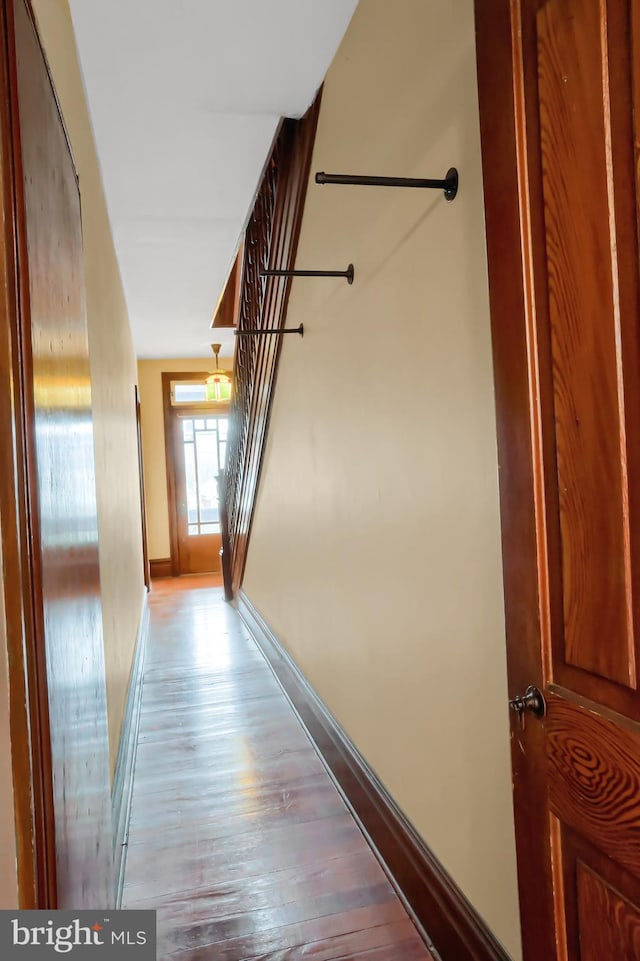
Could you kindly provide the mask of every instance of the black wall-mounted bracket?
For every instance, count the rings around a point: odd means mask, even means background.
[[[269,329],[235,329],[233,333],[237,336],[259,336],[272,335],[299,334],[302,338],[304,334],[304,328],[302,322],[299,327],[293,328]]]
[[[456,168],[452,167],[447,172],[444,179],[397,178],[393,177],[380,177],[338,174],[328,174],[324,172],[316,172],[315,177],[316,184],[335,184],[416,188],[438,189],[443,191],[446,200],[451,201],[456,197],[459,183],[459,176]]]
[[[295,269],[291,270],[269,269],[260,270],[260,277],[270,276],[281,277],[343,277],[347,279],[348,284],[353,284],[354,278],[354,264],[349,264],[347,269],[343,271],[337,270],[299,270]]]

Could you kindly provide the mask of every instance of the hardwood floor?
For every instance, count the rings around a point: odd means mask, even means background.
[[[158,958],[179,961],[339,961],[430,961],[430,954],[316,753],[305,732],[236,612],[225,603],[218,579],[203,577],[155,582],[150,598],[151,616],[123,900],[123,907],[158,909]]]

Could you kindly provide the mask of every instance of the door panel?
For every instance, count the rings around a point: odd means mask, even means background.
[[[554,678],[589,695],[609,700],[605,686],[593,686],[592,677],[605,678],[636,690],[638,538],[640,421],[628,413],[639,409],[639,350],[637,252],[634,197],[630,53],[625,27],[618,22],[627,4],[610,4],[611,18],[600,4],[554,0],[543,5],[537,16],[540,129],[549,315],[551,333],[561,557],[562,628],[557,630]],[[563,664],[576,666],[593,677],[564,673]],[[637,715],[638,703],[627,705]],[[623,704],[619,693],[614,699],[619,707]]]
[[[633,876],[568,829],[562,829],[562,854],[564,865],[564,891],[562,902],[568,921],[567,953],[559,956],[578,957],[583,961],[635,961],[640,955],[640,913],[637,906],[640,902],[640,886]]]
[[[514,793],[525,958],[566,961],[640,961],[640,699],[637,689],[640,547],[640,324],[634,112],[638,11],[635,0],[491,0],[477,4],[479,79],[497,405],[509,676],[512,697],[532,682],[542,689],[548,709],[544,718],[512,716]]]
[[[28,440],[30,520],[35,582],[34,603],[41,655],[46,664],[52,757],[58,908],[109,907],[113,902],[111,810],[105,675],[100,588],[94,454],[79,194],[75,171],[46,65],[24,0],[16,0],[9,5],[16,54],[13,87],[18,109],[14,129],[18,223],[18,258],[25,414]]]
[[[577,862],[577,889],[579,941],[582,945],[581,961],[601,961],[605,958],[615,958],[621,961],[632,961],[640,956],[640,911],[604,879],[581,862]]]
[[[557,459],[557,480],[561,537],[562,646],[558,645],[555,667],[571,664],[593,675],[636,689],[637,601],[634,595],[633,568],[638,566],[638,509],[633,490],[639,488],[637,419],[627,415],[638,408],[638,288],[634,206],[627,201],[633,194],[633,155],[630,54],[624,3],[609,4],[610,17],[602,4],[580,0],[548,0],[537,13],[537,62],[546,258]],[[574,676],[572,685],[588,694],[592,687]],[[562,670],[553,673],[562,681]]]
[[[640,872],[640,833],[636,830],[640,824],[640,734],[635,725],[628,727],[621,718],[606,717],[590,703],[578,704],[568,697],[550,694],[547,699],[546,729],[550,807],[562,824],[569,826],[632,872]]]

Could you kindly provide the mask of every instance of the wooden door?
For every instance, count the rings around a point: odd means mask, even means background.
[[[200,373],[163,373],[165,433],[172,569],[174,576],[210,572],[221,572],[221,528],[217,478],[225,464],[227,440],[228,405],[212,402],[180,400],[179,389],[188,398],[190,392],[197,396],[200,388],[204,391],[206,374]]]
[[[638,961],[640,957],[640,696],[638,692],[638,639],[640,628],[640,326],[637,182],[640,104],[640,4],[632,0],[480,0],[476,4],[478,65],[497,408],[509,678],[511,697],[536,684],[546,699],[546,717],[524,714],[524,727],[512,713],[513,776],[524,947],[526,961]]]
[[[24,0],[6,0],[2,12],[7,28],[12,152],[3,149],[2,172],[12,168],[16,224],[19,345],[14,373],[20,384],[20,408],[16,422],[24,432],[28,514],[27,525],[29,576],[35,637],[35,659],[29,666],[28,685],[32,698],[42,697],[42,726],[50,736],[56,886],[36,906],[65,908],[108,907],[113,904],[111,808],[106,693],[99,570],[95,474],[79,192],[73,160],[31,14]],[[48,839],[37,835],[37,844]]]

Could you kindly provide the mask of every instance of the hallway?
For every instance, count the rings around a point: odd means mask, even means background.
[[[326,961],[428,961],[432,958],[237,613],[224,602],[222,589],[204,577],[155,582],[149,601],[151,615],[123,899],[123,907],[158,909],[158,959],[234,961],[251,958]]]

